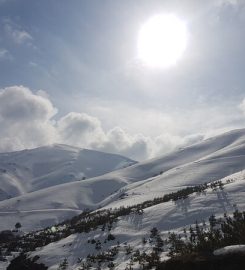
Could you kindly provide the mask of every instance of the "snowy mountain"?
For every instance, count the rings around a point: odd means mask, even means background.
[[[86,179],[104,174],[111,171],[131,165],[136,163],[136,162],[122,156],[111,154],[64,145],[56,145],[41,147],[34,149],[8,153],[0,153],[0,200],[3,200],[46,188],[62,184]]]
[[[224,185],[224,189],[216,189],[208,188],[205,193],[201,194],[194,193],[184,200],[171,201],[154,205],[150,207],[145,208],[143,214],[132,213],[126,216],[119,217],[118,221],[114,223],[110,231],[103,231],[101,226],[87,233],[75,233],[56,242],[50,244],[41,249],[34,252],[31,256],[39,256],[41,262],[48,266],[50,270],[58,269],[59,264],[67,257],[70,269],[80,269],[81,263],[78,263],[78,258],[86,258],[90,254],[98,255],[102,252],[106,252],[120,243],[118,254],[115,256],[114,263],[117,269],[125,270],[130,264],[130,259],[133,253],[137,251],[148,253],[153,248],[155,244],[151,236],[151,230],[155,227],[160,233],[160,235],[163,239],[168,237],[168,232],[173,231],[178,232],[181,228],[190,226],[197,221],[201,223],[205,220],[207,223],[209,217],[213,214],[220,218],[225,212],[229,214],[238,209],[245,210],[245,202],[244,198],[245,192],[245,171],[228,176],[227,178],[221,179],[223,183],[229,183]],[[116,238],[112,241],[104,241],[108,238],[108,234],[111,234]],[[97,241],[101,242],[101,249],[96,249],[96,245]],[[162,252],[162,259],[166,259],[166,252]],[[140,269],[138,264],[134,263],[134,269]],[[127,248],[132,247],[132,250],[128,255]],[[142,239],[145,239],[146,243],[142,244]],[[103,268],[107,269],[107,264],[105,263]],[[93,244],[92,239],[96,242]],[[94,265],[96,268],[97,262]]]
[[[148,253],[154,248],[155,240],[150,236],[152,228],[156,227],[161,237],[167,237],[169,231],[180,232],[181,228],[190,226],[196,222],[207,221],[213,213],[219,218],[225,213],[230,214],[237,210],[244,211],[245,204],[245,129],[232,131],[175,151],[158,158],[139,163],[92,178],[81,181],[74,181],[37,190],[9,199],[0,202],[1,229],[8,229],[13,227],[16,222],[20,222],[24,231],[41,229],[47,226],[53,226],[42,234],[52,233],[57,234],[58,238],[30,253],[31,258],[39,256],[38,262],[44,263],[51,270],[58,269],[60,263],[66,258],[70,269],[79,270],[82,262],[86,261],[87,255],[100,256],[101,252],[111,252],[116,247],[117,252],[113,259],[115,269],[126,269],[132,261],[132,252],[138,250]],[[101,211],[99,215],[109,215],[112,223],[105,223],[107,230],[102,225],[87,230],[85,225],[79,226],[79,222],[85,222],[96,217],[96,211]],[[54,225],[81,213],[86,209],[96,210],[83,219],[79,218],[61,225]],[[128,213],[123,212],[122,207],[130,207]],[[167,252],[162,252],[161,259],[165,258]],[[102,269],[108,269],[108,264],[103,264]],[[134,266],[139,269],[139,263]],[[105,211],[116,211],[111,213]],[[132,246],[132,251],[128,251]],[[96,268],[100,266],[92,265]],[[69,226],[73,228],[68,230]]]
[[[96,177],[80,181],[71,182],[46,188],[0,202],[0,215],[4,217],[1,223],[1,229],[5,229],[9,228],[9,224],[14,224],[21,219],[23,228],[29,230],[40,228],[60,222],[79,213],[85,209],[96,209],[102,207],[116,207],[138,203],[182,188],[186,186],[194,185],[206,182],[217,180],[245,169],[245,129],[233,131],[217,136],[196,144],[175,151],[158,158],[135,164],[129,167]]]

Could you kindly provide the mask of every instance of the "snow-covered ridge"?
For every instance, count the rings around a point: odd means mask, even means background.
[[[109,154],[97,151],[84,149],[65,145],[56,144],[33,149],[7,153],[0,153],[0,200],[4,200],[8,198],[14,197],[53,186],[99,176],[117,169],[126,167],[136,163],[134,161],[119,155]]]
[[[188,227],[197,221],[199,222],[206,221],[213,214],[220,218],[224,213],[231,213],[237,209],[244,209],[245,205],[244,197],[245,185],[245,172],[242,171],[220,180],[223,185],[218,183],[213,186],[210,184],[205,188],[205,192],[199,193],[191,193],[186,199],[174,201],[172,200],[164,202],[158,203],[152,206],[144,208],[143,212],[139,213],[132,211],[129,214],[120,216],[113,222],[110,231],[108,223],[105,227],[101,226],[96,227],[86,232],[80,233],[71,232],[69,236],[38,249],[30,255],[32,257],[37,256],[41,257],[39,261],[45,264],[51,270],[57,269],[60,263],[66,258],[70,269],[76,270],[80,269],[82,262],[78,262],[78,259],[84,260],[89,254],[95,256],[108,252],[116,247],[118,253],[114,256],[113,261],[116,267],[115,269],[120,269],[124,270],[130,263],[130,259],[133,253],[137,251],[149,253],[156,244],[150,235],[153,227],[157,228],[160,236],[166,239],[169,231],[181,231],[184,227]],[[50,228],[58,233],[67,229],[65,225]],[[166,259],[167,250],[161,254],[162,259]],[[102,269],[106,269],[108,263],[102,263]],[[109,234],[113,235],[113,239],[107,241]],[[133,250],[127,254],[127,248]],[[90,214],[96,215],[96,211]],[[137,267],[137,262],[133,265]],[[144,239],[144,244],[141,240]]]
[[[24,230],[36,229],[57,223],[77,214],[87,208],[94,209],[105,207],[118,207],[122,205],[130,205],[139,203],[183,188],[192,185],[197,185],[202,183],[220,179],[245,169],[245,129],[241,129],[223,134],[185,148],[180,149],[165,155],[161,157],[133,165],[124,169],[117,170],[97,177],[86,180],[67,183],[39,190],[14,198],[0,202],[0,215],[2,219],[1,226],[2,229],[9,228],[9,224],[14,224],[21,219]]]

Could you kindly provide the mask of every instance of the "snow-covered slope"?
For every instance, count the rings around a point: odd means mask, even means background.
[[[186,186],[217,180],[245,169],[245,129],[241,129],[226,133],[209,139],[197,144],[172,152],[161,157],[144,162],[94,178],[88,180],[72,182],[47,188],[40,190],[14,198],[0,202],[1,229],[9,228],[10,224],[15,224],[18,220],[22,223],[23,229],[28,230],[35,229],[56,223],[75,215],[86,208],[94,209],[102,207],[117,207],[121,205],[130,205],[160,196],[167,193],[181,189]]]
[[[153,249],[154,244],[150,238],[150,230],[155,226],[160,233],[161,237],[167,237],[169,231],[179,231],[179,229],[193,224],[197,221],[201,223],[207,220],[213,214],[220,218],[224,213],[230,214],[237,209],[241,210],[245,210],[245,171],[242,171],[220,180],[225,184],[224,189],[207,189],[205,193],[201,194],[194,193],[184,200],[179,200],[175,202],[171,201],[163,203],[144,209],[144,213],[140,215],[133,213],[127,216],[119,218],[118,222],[115,223],[110,233],[115,236],[115,241],[104,242],[109,232],[101,230],[101,227],[88,233],[74,234],[57,242],[50,244],[43,248],[34,252],[31,256],[40,255],[40,261],[49,266],[49,270],[53,270],[58,268],[60,262],[66,257],[69,264],[69,269],[80,269],[81,264],[77,263],[78,258],[85,258],[89,254],[98,254],[104,251],[105,252],[111,248],[116,247],[119,243],[119,252],[114,261],[116,268],[124,270],[129,263],[131,254],[127,255],[125,250],[126,246],[131,246],[134,252],[137,250],[146,252]],[[101,249],[97,250],[91,243],[91,238],[101,242]],[[103,264],[101,269],[106,269],[107,264]],[[142,243],[143,237],[147,243]]]
[[[0,200],[4,200],[8,198],[17,196],[49,187],[62,184],[98,176],[120,168],[126,167],[135,163],[135,162],[127,158],[117,155],[111,154],[64,145],[53,145],[51,146],[41,147],[34,149],[8,153],[4,153],[0,154]]]

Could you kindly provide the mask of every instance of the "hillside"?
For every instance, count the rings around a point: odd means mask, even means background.
[[[49,270],[60,269],[71,269],[75,270],[86,269],[96,269],[99,267],[102,269],[129,269],[130,265],[134,269],[139,269],[150,264],[158,265],[158,259],[163,260],[168,258],[171,245],[166,239],[170,239],[169,231],[173,232],[182,233],[182,239],[188,238],[183,231],[184,227],[188,229],[190,225],[197,228],[195,224],[196,220],[200,229],[207,230],[211,215],[215,213],[217,221],[225,212],[227,217],[238,209],[244,209],[245,205],[244,199],[245,187],[245,171],[228,176],[218,182],[213,182],[203,187],[202,192],[190,192],[188,196],[181,197],[184,189],[172,194],[169,199],[154,201],[127,208],[120,208],[113,210],[99,211],[85,214],[59,225],[48,228],[46,230],[31,234],[18,243],[29,251],[30,244],[25,245],[25,241],[37,244],[36,251],[29,253],[30,258],[47,266]],[[244,230],[245,212],[237,217],[238,224],[242,224],[233,229],[236,233],[240,230]],[[244,235],[236,240],[229,240],[230,242],[237,241],[244,244]],[[59,268],[59,265],[66,263],[68,268]],[[49,241],[44,245],[40,239]],[[211,252],[214,250],[215,246],[219,247],[218,243],[212,248],[211,246]],[[151,267],[143,269],[153,269]],[[175,196],[179,193],[179,197]]]
[[[100,227],[96,230],[87,233],[79,234],[74,234],[55,243],[50,244],[41,250],[34,253],[33,255],[39,255],[46,266],[53,266],[49,269],[56,269],[57,264],[62,261],[62,258],[67,257],[70,265],[77,266],[77,257],[85,258],[89,254],[98,254],[101,250],[96,250],[95,245],[88,243],[89,238],[102,241],[102,250],[106,250],[112,245],[116,245],[118,240],[121,244],[119,254],[115,257],[116,269],[125,269],[126,265],[130,262],[130,253],[126,257],[125,250],[125,243],[133,248],[132,253],[138,249],[142,252],[143,251],[151,250],[155,243],[150,238],[152,228],[155,226],[160,233],[162,238],[166,238],[169,231],[178,231],[183,227],[187,227],[193,224],[197,221],[201,223],[205,220],[207,223],[209,217],[213,214],[219,217],[226,213],[232,213],[236,208],[245,210],[245,203],[244,199],[245,191],[245,172],[240,172],[222,180],[223,184],[228,179],[232,179],[232,182],[224,186],[224,190],[216,189],[207,189],[206,193],[201,195],[195,193],[183,200],[171,201],[164,203],[157,204],[151,207],[145,208],[143,214],[132,213],[127,216],[119,218],[110,231],[103,232]],[[110,233],[115,236],[115,240],[104,244],[103,241],[107,236]],[[147,243],[142,244],[142,240],[145,236]],[[55,249],[55,253],[50,251]]]
[[[35,264],[32,259],[43,264],[40,269],[70,269],[74,270],[89,269],[90,265],[95,269],[136,269],[141,268],[140,264],[149,264],[151,260],[163,260],[169,257],[169,248],[171,248],[169,231],[181,234],[177,242],[183,239],[189,239],[183,231],[191,226],[197,230],[197,222],[204,233],[208,230],[207,225],[211,216],[215,215],[218,221],[226,213],[226,217],[237,211],[245,211],[245,129],[232,131],[175,151],[160,157],[107,173],[98,177],[56,185],[27,193],[17,197],[0,201],[1,229],[10,229],[17,222],[21,223],[23,231],[40,230],[25,236],[16,241],[18,251],[20,247],[30,251],[28,263]],[[234,231],[245,230],[244,218],[245,214],[237,214],[239,226]],[[230,239],[227,244],[243,244],[243,238],[239,236],[234,240]],[[209,248],[209,253],[222,246],[218,242]],[[68,264],[67,268],[60,268],[62,264]],[[6,267],[7,263],[3,262],[0,266]],[[147,263],[142,257],[147,257]],[[11,249],[16,251],[13,244]],[[48,226],[52,226],[44,230]]]
[[[37,229],[60,222],[79,213],[85,209],[95,209],[103,207],[116,207],[135,204],[184,188],[186,186],[195,185],[220,179],[245,169],[245,129],[240,130],[236,130],[223,134],[185,148],[179,149],[162,157],[139,163],[124,169],[119,170],[97,177],[82,181],[77,181],[47,188],[4,201],[0,202],[1,229],[7,229],[12,224],[21,221],[24,230],[30,230]]]
[[[46,146],[28,150],[6,153],[0,153],[0,200],[3,200],[46,188],[62,184],[86,179],[104,174],[120,168],[126,167],[135,163],[136,162],[122,156],[74,147],[56,144],[57,145]]]

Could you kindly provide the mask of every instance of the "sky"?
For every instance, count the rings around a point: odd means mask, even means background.
[[[133,0],[69,0],[44,0],[40,1],[28,0],[0,0],[0,152],[18,150],[56,143],[62,143],[124,155],[137,160],[143,160],[164,154],[176,148],[185,146],[232,129],[245,127],[245,54],[244,50],[245,34],[245,1],[233,0],[179,0]],[[185,23],[187,31],[187,44],[183,54],[173,66],[163,68],[147,66],[138,59],[137,44],[140,29],[148,19],[161,14],[174,14]]]

